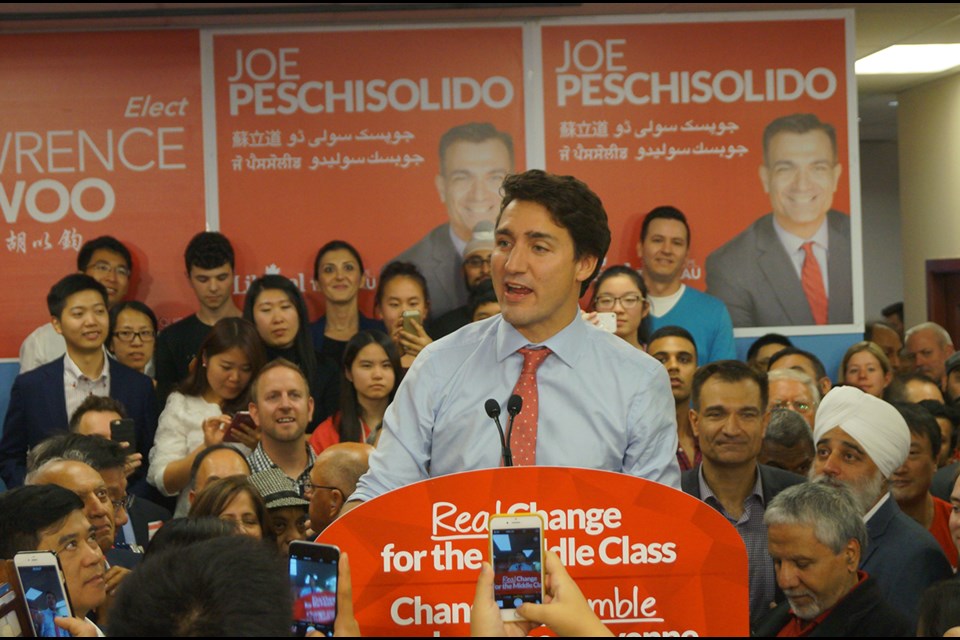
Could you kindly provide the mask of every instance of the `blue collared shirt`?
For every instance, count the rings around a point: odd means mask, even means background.
[[[570,324],[542,344],[533,345],[499,315],[468,326],[432,344],[422,351],[405,377],[384,417],[382,437],[370,459],[370,471],[364,475],[351,499],[366,500],[416,481],[456,472],[499,467],[502,458],[498,430],[483,408],[489,398],[499,401],[506,431],[506,403],[519,376],[523,359],[517,350],[525,346],[548,346],[553,352],[538,369],[538,415],[537,464],[589,468],[623,472],[679,488],[675,407],[666,371],[659,362],[614,336],[585,323],[577,313]]]

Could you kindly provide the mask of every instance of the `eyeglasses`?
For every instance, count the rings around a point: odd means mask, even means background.
[[[603,311],[613,309],[618,300],[624,309],[632,309],[641,303],[645,303],[646,299],[642,295],[636,294],[628,294],[623,296],[617,297],[606,295],[597,296],[594,307],[598,310]]]
[[[88,267],[101,275],[105,275],[112,272],[121,277],[129,277],[131,271],[126,266],[120,265],[113,267],[104,262],[98,262]]]
[[[491,257],[483,258],[479,256],[471,256],[464,261],[464,264],[469,267],[478,269],[481,268],[485,265],[490,266],[491,262]]]
[[[144,343],[153,342],[157,333],[152,330],[144,330],[137,332],[128,330],[114,331],[114,336],[123,342],[132,342],[135,338],[139,338]]]
[[[340,493],[344,496],[348,495],[338,488],[333,486],[317,485],[308,482],[303,484],[302,483],[303,493],[304,497],[310,497],[315,490],[322,489],[341,492]]]
[[[812,405],[802,401],[792,401],[784,400],[774,403],[772,406],[773,409],[791,409],[797,412],[802,413],[806,412],[812,409]]]

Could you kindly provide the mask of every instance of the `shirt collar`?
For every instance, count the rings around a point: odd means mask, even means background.
[[[886,502],[890,497],[890,493],[888,492],[883,495],[873,507],[863,516],[863,520],[865,523],[869,521]]]
[[[706,501],[708,497],[713,499],[720,503],[714,494],[705,480],[703,473],[703,465],[698,466],[698,478],[701,500]],[[757,496],[761,504],[764,504],[761,476],[758,465],[756,469],[756,480],[751,494],[746,497]]]
[[[467,242],[461,239],[454,231],[452,225],[449,225],[448,229],[452,243],[458,254],[462,257],[466,247]]]
[[[562,362],[571,367],[575,366],[583,350],[587,331],[600,329],[586,326],[578,310],[571,322],[563,329],[542,343],[532,343],[508,322],[500,316],[496,339],[497,361],[501,362],[521,348],[526,346],[539,347],[548,347]]]
[[[64,371],[72,380],[87,379],[96,382],[103,380],[105,382],[109,382],[110,357],[104,357],[104,364],[100,375],[95,379],[88,378],[81,370],[77,364],[73,361],[68,352],[64,356]],[[104,353],[107,353],[104,348]]]
[[[773,225],[778,238],[789,254],[799,251],[804,243],[812,241],[816,245],[826,250],[828,249],[828,240],[829,236],[828,229],[825,218],[816,232],[811,238],[802,238],[789,232],[780,225],[774,215],[773,220]]]

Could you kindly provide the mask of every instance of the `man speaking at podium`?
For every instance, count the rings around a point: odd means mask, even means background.
[[[492,258],[493,281],[502,314],[470,325],[426,347],[409,370],[385,416],[382,437],[350,502],[364,501],[413,482],[455,472],[498,467],[512,454],[513,464],[583,467],[623,472],[679,488],[675,409],[666,370],[654,359],[581,319],[578,301],[599,270],[611,239],[606,214],[599,198],[579,179],[532,170],[505,178]],[[505,448],[493,417],[502,408],[507,435]],[[514,394],[523,398],[519,413],[506,417],[518,403],[508,401]]]

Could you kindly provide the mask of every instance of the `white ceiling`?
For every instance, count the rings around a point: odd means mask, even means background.
[[[637,3],[473,4],[363,3],[355,4],[309,3],[268,4],[262,3],[33,3],[0,3],[0,33],[39,31],[174,27],[197,27],[219,25],[303,25],[423,22],[461,20],[503,20],[533,17],[609,14],[641,14],[645,15],[753,11],[777,11],[854,8],[856,14],[856,54],[857,59],[893,44],[960,43],[960,4],[906,3]],[[956,72],[948,71],[932,75],[873,76],[858,78],[862,139],[896,139],[896,93]]]

